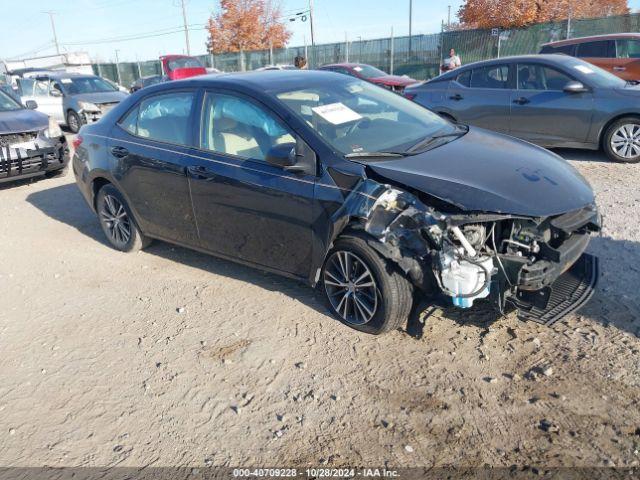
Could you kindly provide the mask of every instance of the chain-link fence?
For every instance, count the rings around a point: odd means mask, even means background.
[[[406,36],[306,46],[291,47],[279,49],[198,56],[206,67],[213,67],[225,72],[252,70],[268,65],[284,64],[291,65],[296,56],[303,56],[308,59],[311,68],[329,63],[354,62],[369,64],[388,72],[400,75],[407,75],[420,80],[438,75],[443,58],[453,47],[465,63],[503,56],[537,53],[543,43],[569,38],[611,33],[640,31],[640,13],[629,15],[546,23],[510,30],[490,29],[444,31],[437,34]],[[159,60],[140,62],[122,62],[118,64],[94,64],[94,73],[128,86],[141,76],[160,74],[162,70]]]

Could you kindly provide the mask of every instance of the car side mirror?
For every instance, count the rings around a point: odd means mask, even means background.
[[[285,169],[294,166],[296,162],[295,149],[296,143],[283,143],[272,146],[267,153],[265,160],[270,164]]]
[[[268,151],[265,159],[267,163],[281,168],[286,171],[296,173],[300,173],[317,176],[317,160],[315,152],[298,136],[295,143],[292,142],[275,145]]]
[[[27,100],[25,103],[25,107],[28,109],[35,110],[38,108],[38,104],[33,100]]]
[[[50,95],[53,97],[61,97],[63,96],[62,92],[56,89],[52,89],[50,92]]]
[[[589,89],[582,83],[578,81],[570,81],[565,85],[564,89],[563,89],[565,93],[575,94],[578,93],[584,93],[589,91]]]

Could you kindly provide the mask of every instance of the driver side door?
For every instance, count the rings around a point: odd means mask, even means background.
[[[276,114],[265,106],[249,98],[233,92],[206,91],[202,105],[199,146],[187,169],[194,212],[202,248],[220,255],[297,277],[308,277],[311,263],[313,214],[315,175],[289,172],[280,167],[267,163],[266,156],[270,148],[278,144],[295,142],[296,136]]]

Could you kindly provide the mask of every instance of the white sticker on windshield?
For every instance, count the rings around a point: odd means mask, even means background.
[[[63,84],[70,84],[72,83],[72,79],[68,78],[62,78],[61,81]]]
[[[313,108],[312,110],[318,115],[331,124],[338,125],[358,120],[362,118],[358,113],[352,110],[343,104],[338,102]]]
[[[582,73],[587,74],[591,74],[596,73],[592,69],[584,65],[577,65],[573,67]]]

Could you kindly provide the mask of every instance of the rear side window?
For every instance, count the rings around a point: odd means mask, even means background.
[[[518,90],[550,90],[559,91],[563,90],[567,83],[572,80],[569,76],[555,69],[536,64],[518,64]]]
[[[120,122],[120,126],[129,132],[140,137],[180,145],[189,145],[189,123],[194,97],[193,92],[179,92],[150,97],[145,99]]]
[[[612,58],[615,46],[613,41],[596,41],[581,43],[577,46],[577,56],[583,58]]]
[[[466,87],[470,86],[472,70],[467,70],[457,76],[456,81],[460,84]]]
[[[509,69],[508,65],[495,65],[497,66],[492,66],[475,69],[472,72],[470,83],[470,88],[508,89],[508,77]]]
[[[617,54],[617,58],[640,58],[640,41],[628,39],[623,40],[616,40]]]

